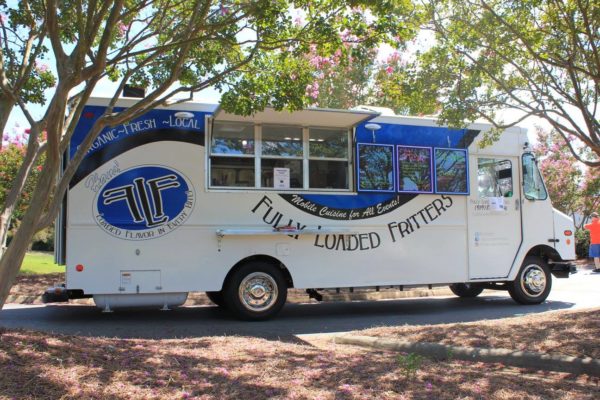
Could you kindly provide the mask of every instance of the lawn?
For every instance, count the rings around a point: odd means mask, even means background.
[[[54,258],[52,254],[48,253],[40,253],[34,252],[32,253],[28,253],[25,258],[21,267],[20,274],[29,275],[48,274],[55,273],[64,272],[65,270],[64,266],[60,266],[54,263]]]

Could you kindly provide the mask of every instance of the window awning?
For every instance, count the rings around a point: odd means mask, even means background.
[[[272,108],[267,108],[250,116],[241,116],[229,113],[218,107],[214,114],[214,121],[241,122],[246,122],[256,124],[265,124],[288,125],[303,126],[326,127],[348,129],[353,127],[361,123],[377,117],[379,113],[371,111],[353,110],[343,110],[320,108],[309,108],[297,111],[277,111]]]

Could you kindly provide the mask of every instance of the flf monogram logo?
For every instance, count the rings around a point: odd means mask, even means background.
[[[177,176],[173,174],[146,180],[142,177],[133,179],[133,184],[125,185],[105,191],[102,195],[104,199],[103,204],[108,205],[118,201],[125,201],[128,207],[132,217],[135,222],[144,222],[147,227],[152,227],[163,224],[168,220],[168,216],[164,215],[162,192],[170,188],[177,188],[182,185],[177,181]]]
[[[190,181],[181,173],[170,168],[162,166],[141,166],[124,171],[113,178],[99,191],[94,209],[96,221],[100,227],[113,236],[129,240],[145,240],[162,236],[174,230],[183,225],[192,212],[195,201],[195,194]]]

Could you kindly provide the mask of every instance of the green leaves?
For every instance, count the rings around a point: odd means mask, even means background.
[[[227,111],[242,115],[248,115],[263,109],[269,105],[279,110],[286,108],[292,110],[301,109],[307,100],[305,95],[306,87],[312,80],[311,67],[305,59],[294,57],[288,53],[282,52],[277,54],[257,56],[253,61],[235,74],[230,76],[227,82],[230,89],[224,93],[221,102],[222,107]]]
[[[511,1],[489,0],[478,2],[451,0],[432,1],[426,7],[429,18],[428,24],[435,38],[434,43],[416,56],[404,71],[397,72],[395,78],[402,89],[402,99],[397,102],[403,105],[426,102],[431,108],[441,107],[441,122],[454,126],[463,126],[479,118],[494,122],[499,129],[518,123],[522,117],[529,115],[544,118],[565,138],[571,134],[582,140],[593,151],[596,159],[600,154],[599,94],[600,74],[600,6],[598,2],[582,1]],[[502,120],[497,117],[509,109],[516,117]],[[594,158],[581,159],[592,165],[600,165]]]

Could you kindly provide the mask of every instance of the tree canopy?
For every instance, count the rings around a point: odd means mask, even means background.
[[[424,28],[430,33],[431,45],[415,55],[405,68],[398,70],[393,87],[401,96],[397,98],[407,106],[416,105],[440,113],[441,122],[460,127],[477,119],[484,119],[496,126],[496,133],[531,116],[544,119],[567,143],[576,159],[594,167],[600,166],[600,124],[599,120],[600,60],[600,2],[585,0],[508,0],[432,0],[427,2],[428,25]],[[592,150],[584,158],[577,150],[577,142]]]

